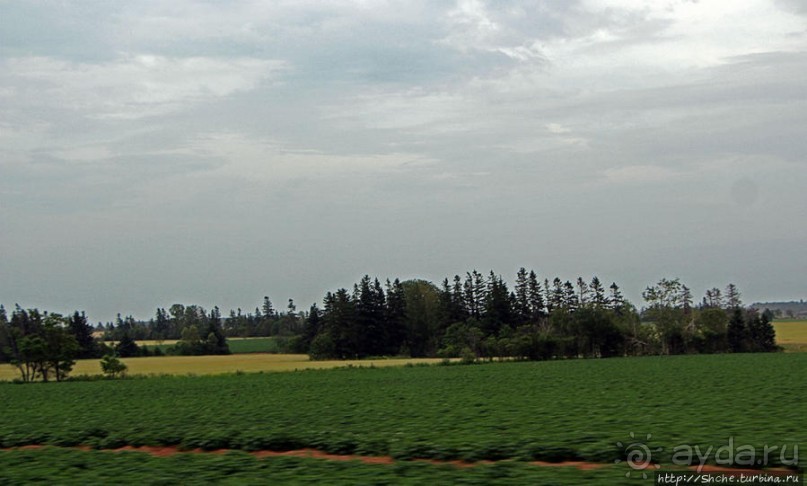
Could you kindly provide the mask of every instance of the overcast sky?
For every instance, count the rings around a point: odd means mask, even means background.
[[[801,0],[723,0],[365,1],[75,1],[29,2],[0,0],[0,303],[63,312],[84,309],[93,321],[113,319],[117,312],[145,319],[175,302],[251,310],[268,294],[280,309],[291,296],[301,309],[320,301],[326,291],[350,286],[362,276],[439,279],[475,269],[498,272],[511,282],[519,266],[535,269],[542,278],[615,280],[638,306],[642,289],[664,277],[680,277],[699,298],[708,287],[737,283],[746,301],[807,298],[807,3]]]

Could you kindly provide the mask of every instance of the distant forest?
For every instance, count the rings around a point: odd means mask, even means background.
[[[774,313],[775,318],[807,318],[807,302],[802,300],[798,301],[778,302],[771,302],[753,303],[750,307],[754,309],[761,310],[767,309]]]
[[[424,280],[384,281],[365,276],[350,289],[342,288],[325,295],[322,308],[315,305],[300,313],[291,299],[283,312],[276,309],[268,296],[254,312],[232,311],[224,318],[216,306],[210,312],[199,306],[176,304],[167,309],[158,308],[150,321],[138,321],[129,316],[94,328],[82,312],[67,316],[16,306],[10,315],[0,304],[0,362],[19,363],[38,362],[27,372],[62,379],[61,363],[113,354],[124,357],[150,354],[137,344],[138,340],[181,340],[168,351],[174,354],[228,354],[227,337],[275,336],[284,352],[307,353],[314,359],[347,359],[383,356],[438,357],[472,359],[502,357],[533,360],[644,355],[776,351],[772,311],[743,307],[738,287],[730,283],[724,290],[712,288],[696,303],[688,287],[676,279],[664,279],[645,289],[641,311],[625,299],[616,282],[606,286],[596,277],[571,281],[539,279],[535,272],[520,269],[511,288],[498,274],[473,271],[444,280],[439,286]],[[98,332],[103,332],[103,340],[96,339]],[[104,340],[116,341],[112,348]]]

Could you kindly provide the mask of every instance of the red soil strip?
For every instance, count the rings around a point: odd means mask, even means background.
[[[367,464],[393,464],[394,460],[388,456],[370,456],[348,455],[339,455],[326,453],[315,449],[299,449],[301,450],[281,451],[258,451],[250,453],[254,456],[259,458],[266,457],[289,456],[295,457],[312,458],[336,461],[348,461],[357,460]]]
[[[589,470],[598,469],[606,466],[607,464],[596,463],[577,461],[568,461],[552,463],[553,462],[537,461],[533,461],[528,464],[543,467],[574,467],[581,470]]]
[[[378,464],[391,465],[397,461],[390,456],[372,456],[331,454],[315,449],[307,448],[287,451],[254,451],[248,453],[257,458],[272,457],[293,457],[310,458],[335,461],[357,461],[367,464]],[[227,448],[207,451],[202,449],[182,450],[175,446],[165,446],[161,447],[151,446],[125,446],[115,449],[99,449],[108,452],[140,452],[149,454],[156,457],[166,457],[184,453],[201,454],[224,454],[235,451]],[[603,464],[572,461],[553,463],[538,461],[534,461],[527,464],[542,467],[575,467],[582,470],[595,469],[606,466]],[[412,461],[423,462],[435,465],[450,465],[460,468],[467,468],[487,464],[493,464],[495,461],[487,461],[467,462],[459,460],[442,460],[419,458]],[[21,450],[38,450],[47,446],[41,445],[27,445],[14,448],[5,448],[0,451]],[[77,446],[72,448],[82,450],[93,450],[88,446]]]
[[[144,446],[136,447],[128,446],[118,448],[109,450],[112,452],[120,452],[127,451],[144,452],[156,457],[165,457],[174,455],[180,453],[179,449],[175,447],[166,447]]]
[[[390,456],[371,456],[331,454],[315,449],[307,448],[287,451],[254,451],[248,453],[257,458],[272,457],[291,457],[310,458],[334,461],[357,461],[367,464],[376,464],[391,465],[397,461]],[[166,457],[184,453],[199,454],[225,454],[237,450],[229,449],[205,450],[200,449],[188,450],[181,450],[176,446],[124,446],[116,449],[99,449],[108,452],[140,452],[149,454],[156,457]],[[609,464],[579,461],[547,462],[542,461],[531,461],[526,464],[539,467],[572,467],[582,470],[592,470],[609,466]],[[762,470],[732,468],[713,465],[690,466],[689,470],[711,473],[744,473],[749,474],[758,473]],[[412,461],[423,462],[435,465],[451,465],[458,468],[467,468],[496,462],[487,460],[472,462],[468,462],[457,460],[440,460],[419,458]],[[27,450],[40,450],[46,445],[26,445],[13,448],[0,448],[0,451]],[[93,450],[90,446],[81,445],[70,448],[86,451]],[[765,469],[766,472],[788,472],[789,470],[782,468]]]

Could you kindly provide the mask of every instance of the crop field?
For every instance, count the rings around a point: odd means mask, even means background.
[[[776,336],[777,344],[783,347],[789,352],[807,352],[807,320],[778,320],[773,322],[776,332]]]
[[[534,482],[580,483],[568,478],[592,478],[591,484],[617,484],[625,480],[627,444],[641,442],[653,451],[652,461],[667,465],[674,461],[673,452],[680,446],[699,447],[704,451],[726,446],[752,448],[760,453],[765,446],[787,447],[787,454],[770,456],[768,466],[787,465],[794,456],[793,448],[807,445],[807,353],[778,353],[531,362],[505,362],[480,365],[424,366],[314,370],[296,372],[92,381],[26,385],[0,384],[4,415],[0,427],[0,447],[8,448],[36,444],[114,449],[124,446],[175,446],[184,450],[282,451],[309,448],[327,453],[388,457],[394,464],[321,464],[312,459],[270,457],[261,459],[235,452],[223,455],[197,454],[183,466],[240,471],[248,475],[267,469],[325,472],[326,468],[347,468],[344,477],[353,482],[403,482],[442,474],[474,478],[495,476],[494,469],[521,478],[544,475]],[[129,464],[131,453],[39,449],[0,452],[0,481],[34,458],[46,469],[51,455],[69,463],[88,464],[102,463]],[[417,458],[445,461],[510,461],[454,471],[449,465],[411,464]],[[599,470],[528,466],[527,461],[586,461],[604,466]],[[155,471],[164,471],[176,458],[148,458]],[[801,469],[806,459],[798,458]]]
[[[204,375],[243,372],[255,372],[290,371],[308,369],[321,369],[352,366],[377,367],[424,363],[439,363],[441,359],[431,358],[416,359],[406,358],[397,358],[370,360],[326,361],[311,361],[307,355],[293,354],[262,354],[256,353],[210,356],[172,356],[125,358],[121,360],[128,366],[129,375]],[[78,360],[71,375],[101,375],[100,360]],[[16,368],[9,364],[0,364],[0,381],[7,381],[20,377]]]
[[[273,337],[254,337],[250,338],[228,338],[228,343],[230,350],[233,354],[254,353],[279,353],[279,348],[277,338]]]

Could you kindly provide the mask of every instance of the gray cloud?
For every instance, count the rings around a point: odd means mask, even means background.
[[[334,287],[349,285],[362,275],[438,278],[476,268],[509,274],[524,264],[547,276],[599,275],[603,280],[617,280],[637,302],[641,288],[664,276],[682,276],[696,291],[735,280],[749,299],[804,297],[805,288],[791,268],[803,259],[807,230],[796,222],[803,218],[807,119],[805,20],[800,2],[749,0],[724,5],[689,1],[647,2],[640,7],[623,0],[402,2],[188,2],[63,3],[47,8],[27,3],[0,4],[0,109],[0,301],[64,311],[86,309],[94,319],[110,319],[118,311],[146,318],[155,308],[177,302],[251,308],[267,293],[280,302],[292,296],[306,306]]]

